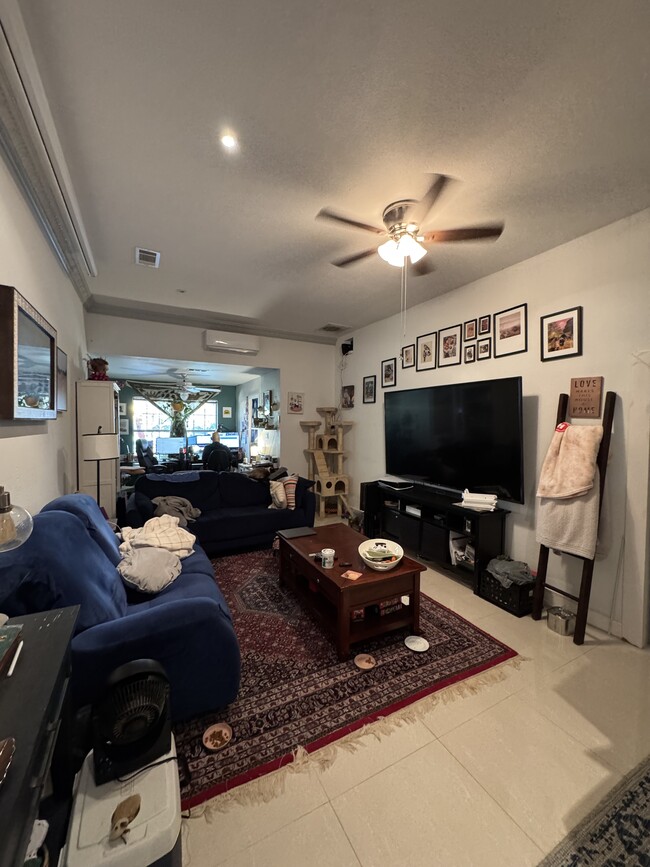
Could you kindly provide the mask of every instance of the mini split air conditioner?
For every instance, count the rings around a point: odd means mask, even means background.
[[[260,346],[260,340],[258,336],[239,333],[234,333],[222,331],[206,330],[204,333],[204,348],[209,350],[242,355],[255,355],[259,352]]]

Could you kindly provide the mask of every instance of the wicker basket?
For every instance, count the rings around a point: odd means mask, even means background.
[[[514,584],[506,589],[498,580],[487,571],[482,571],[479,590],[479,596],[520,618],[532,612],[533,604],[534,583],[522,585]]]

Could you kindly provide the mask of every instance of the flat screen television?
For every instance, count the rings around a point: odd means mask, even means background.
[[[384,393],[386,468],[388,474],[428,485],[456,494],[467,488],[472,492],[493,493],[501,499],[519,503],[524,503],[523,463],[522,377],[498,379],[445,385]]]

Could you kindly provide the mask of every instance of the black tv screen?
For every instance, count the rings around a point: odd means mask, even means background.
[[[500,499],[524,503],[523,478],[522,384],[521,376],[501,379],[444,385],[384,393],[386,464],[387,473],[457,493],[467,488],[470,492],[495,493]]]

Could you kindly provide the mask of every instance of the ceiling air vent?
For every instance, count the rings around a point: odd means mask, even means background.
[[[160,263],[160,253],[155,251],[150,250],[143,248],[135,247],[135,260],[136,264],[150,266],[148,267],[158,268]]]
[[[336,324],[329,323],[316,330],[332,333],[337,333],[348,330],[348,326]]]

